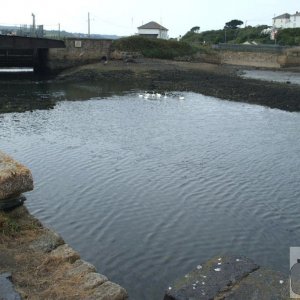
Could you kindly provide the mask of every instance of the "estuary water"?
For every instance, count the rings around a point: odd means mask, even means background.
[[[289,246],[300,246],[300,114],[281,111],[260,106],[231,102],[192,93],[184,93],[185,100],[178,100],[179,93],[174,92],[166,99],[146,99],[138,97],[138,91],[99,94],[96,86],[70,90],[63,86],[31,87],[22,91],[24,100],[31,93],[42,102],[51,103],[51,109],[38,110],[36,105],[23,112],[0,112],[0,148],[32,169],[35,183],[35,190],[26,194],[28,209],[45,224],[60,233],[66,241],[80,253],[82,258],[94,264],[100,272],[127,289],[131,299],[159,300],[172,281],[183,276],[201,263],[215,255],[230,253],[246,255],[262,265],[286,272],[289,268]],[[13,102],[13,94],[20,90],[7,88],[6,95]]]

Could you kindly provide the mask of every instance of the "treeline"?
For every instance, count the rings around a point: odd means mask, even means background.
[[[242,28],[231,29],[229,28],[224,29],[198,32],[193,31],[194,27],[189,31],[182,37],[182,41],[193,45],[202,44],[209,44],[207,45],[222,43],[238,44],[242,44],[246,42],[253,42],[259,44],[278,44],[284,46],[300,46],[300,28],[280,29],[275,36],[275,40],[271,40],[270,35],[270,31],[269,26],[265,25],[255,26],[256,27],[249,26]]]

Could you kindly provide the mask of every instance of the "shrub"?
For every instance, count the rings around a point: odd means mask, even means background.
[[[179,41],[173,40],[152,39],[138,36],[132,36],[130,37],[124,38],[117,40],[113,42],[113,47],[120,51],[125,51],[140,52],[146,57],[150,58],[173,59],[180,56],[190,55],[194,54],[197,50],[192,46],[187,43]]]

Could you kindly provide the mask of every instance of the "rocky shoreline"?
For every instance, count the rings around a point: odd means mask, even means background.
[[[271,108],[275,108],[287,111],[300,111],[300,86],[290,84],[289,82],[281,83],[270,82],[253,79],[245,79],[239,76],[241,70],[238,66],[219,65],[203,63],[143,59],[135,62],[112,61],[105,65],[99,63],[76,68],[63,72],[56,77],[55,81],[82,82],[86,81],[91,82],[110,82],[127,83],[130,87],[134,88],[164,92],[165,91],[191,91],[222,99],[266,106]]]
[[[81,299],[124,300],[128,298],[126,290],[117,284],[109,281],[107,277],[97,272],[95,267],[89,263],[81,259],[77,252],[64,242],[63,238],[53,231],[45,227],[29,213],[23,203],[16,201],[22,193],[33,189],[33,180],[30,170],[7,155],[0,151],[0,205],[2,204],[0,211],[0,299]]]

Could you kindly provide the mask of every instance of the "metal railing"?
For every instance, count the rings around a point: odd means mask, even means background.
[[[236,44],[232,44],[218,43],[220,44],[212,45],[212,49],[219,50],[228,50],[232,51],[249,52],[265,52],[280,53],[287,49],[289,47],[277,45],[266,45],[268,44],[262,45],[263,44],[255,45],[250,45]]]

